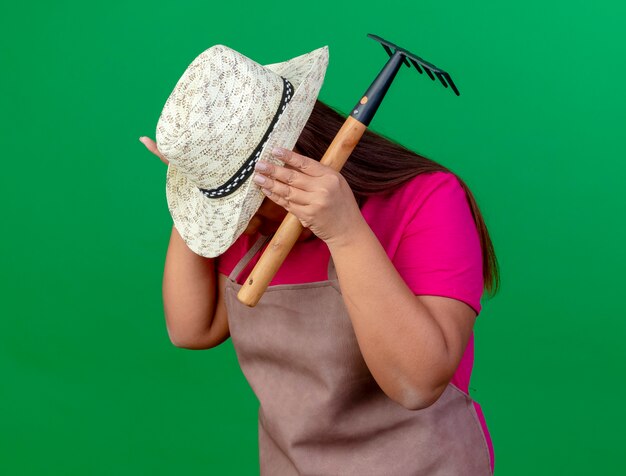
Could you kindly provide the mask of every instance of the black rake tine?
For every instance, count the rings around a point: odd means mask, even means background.
[[[423,74],[423,70],[419,64],[414,59],[410,58],[409,59],[417,71],[421,74]]]
[[[443,74],[447,81],[450,86],[457,96],[461,95],[460,94],[457,88],[449,74],[450,73],[445,72],[441,73]]]
[[[390,47],[385,44],[382,44],[383,47],[387,53],[390,57],[393,56],[394,52],[392,51]],[[410,68],[410,64],[408,61],[406,56],[404,54],[403,56],[403,61],[406,66]]]
[[[437,77],[445,88],[448,88],[448,85],[444,79],[443,74],[441,73],[435,73]]]
[[[444,72],[431,63],[428,62],[416,55],[406,50],[403,50],[403,53],[408,57],[414,60],[420,64],[426,69],[430,69],[431,71],[442,72]]]
[[[417,56],[407,51],[406,50],[406,55],[410,58],[412,63],[417,67],[418,64],[421,64],[424,69],[431,79],[434,80],[433,72],[436,74],[443,86],[447,88],[449,86],[446,84],[446,80],[457,96],[460,95],[457,88],[452,81],[449,74],[446,72]]]

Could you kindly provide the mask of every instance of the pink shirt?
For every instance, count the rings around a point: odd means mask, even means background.
[[[362,214],[386,251],[390,259],[411,290],[417,295],[433,295],[450,297],[464,302],[480,314],[481,306],[480,299],[483,291],[482,256],[478,234],[465,193],[455,176],[446,172],[436,172],[416,176],[393,192],[387,194],[368,197],[361,207]],[[269,285],[302,283],[326,280],[330,253],[325,243],[316,237],[296,244]],[[258,235],[251,236],[243,235],[223,254],[217,258],[217,269],[221,273],[228,276],[236,264],[257,239]],[[451,382],[468,395],[474,356],[474,337],[473,332],[461,360]],[[490,452],[492,472],[494,467],[494,454],[491,440],[480,405],[473,402]],[[257,255],[238,277],[241,284],[258,260]]]

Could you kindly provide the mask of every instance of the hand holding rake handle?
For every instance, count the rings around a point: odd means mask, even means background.
[[[341,169],[366,130],[402,64],[410,67],[409,60],[420,74],[425,70],[433,81],[436,75],[444,87],[450,86],[457,96],[459,93],[449,74],[409,52],[377,36],[369,34],[368,36],[381,43],[390,57],[387,63],[354,108],[325,153],[320,162],[336,171]],[[288,213],[254,268],[242,286],[237,296],[240,302],[251,307],[256,305],[297,240],[303,229],[302,225],[295,215]]]
[[[288,213],[240,290],[237,296],[240,302],[252,307],[257,304],[274,276],[297,240],[303,229],[302,225],[295,215]],[[359,141],[367,126],[348,116],[348,118],[338,133],[322,158],[321,163],[339,171]]]

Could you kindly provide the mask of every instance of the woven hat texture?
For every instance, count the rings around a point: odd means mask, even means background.
[[[280,63],[261,65],[225,45],[215,45],[199,54],[186,69],[166,101],[156,127],[157,148],[169,162],[166,178],[166,195],[169,210],[177,230],[190,249],[201,256],[215,257],[223,253],[243,232],[265,197],[251,179],[254,165],[260,159],[283,165],[270,154],[275,145],[292,150],[310,115],[322,85],[328,63],[328,46],[324,47]]]

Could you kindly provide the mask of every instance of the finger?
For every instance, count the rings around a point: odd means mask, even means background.
[[[315,191],[315,185],[310,177],[292,168],[288,168],[260,160],[255,166],[255,172],[276,180],[301,190],[310,191]]]
[[[282,207],[287,211],[295,215],[300,219],[300,216],[303,210],[306,205],[299,204],[286,200],[286,198],[265,188],[261,188],[261,191],[272,201]]]
[[[167,165],[169,164],[169,161],[162,155],[158,149],[157,145],[153,140],[146,136],[142,136],[139,140],[155,155],[163,162]]]
[[[168,165],[169,161],[161,154],[157,147],[157,145],[153,140],[146,136],[143,136],[138,139],[146,146],[148,150],[158,157],[159,157],[161,161]]]
[[[310,176],[322,176],[326,171],[327,167],[326,167],[317,161],[305,156],[299,154],[293,151],[283,148],[276,147],[272,151],[272,155],[286,164],[303,173]]]
[[[306,207],[305,205],[299,205],[294,203],[290,203],[286,202],[284,198],[272,192],[267,189],[262,188],[263,193],[272,201],[282,207],[297,218],[305,229],[309,227],[309,222],[304,218]],[[300,236],[298,240],[299,241],[306,238]],[[310,233],[305,236],[310,236]]]
[[[263,192],[271,199],[279,204],[288,210],[291,204],[300,205],[305,205],[311,202],[311,192],[301,190],[273,179],[258,173],[253,176],[253,181],[261,187]]]

